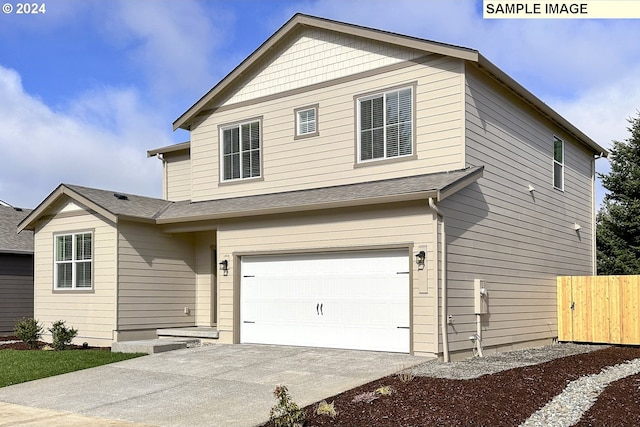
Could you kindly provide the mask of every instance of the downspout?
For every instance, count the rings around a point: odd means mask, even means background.
[[[430,208],[437,214],[437,218],[441,218],[442,228],[442,235],[441,244],[442,250],[441,271],[442,289],[441,293],[442,297],[441,312],[441,319],[440,319],[443,348],[443,356],[444,362],[450,362],[448,336],[447,311],[447,292],[446,269],[446,237],[444,217],[439,210],[436,205],[433,198],[429,196],[428,200]]]

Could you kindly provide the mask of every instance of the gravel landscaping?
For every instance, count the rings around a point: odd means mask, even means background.
[[[384,378],[326,399],[328,403],[333,402],[337,415],[333,417],[316,414],[317,404],[306,407],[306,426],[401,426],[406,427],[429,426],[516,426],[537,427],[578,425],[583,426],[617,426],[640,425],[640,407],[638,399],[640,380],[640,348],[561,344],[550,346],[495,354],[447,364],[436,361],[430,361],[413,368],[404,377],[397,375]],[[374,390],[389,386],[394,392],[390,395],[376,395]],[[612,412],[613,401],[619,408]]]

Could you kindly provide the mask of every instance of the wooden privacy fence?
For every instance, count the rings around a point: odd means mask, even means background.
[[[640,276],[565,276],[557,278],[558,314],[558,341],[586,342],[636,345],[640,344]]]

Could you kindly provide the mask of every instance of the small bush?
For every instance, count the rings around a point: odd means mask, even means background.
[[[325,415],[329,416],[333,418],[337,415],[337,411],[335,409],[334,402],[328,403],[327,403],[325,399],[318,404],[316,411],[316,415]]]
[[[275,427],[300,427],[304,424],[305,418],[304,411],[294,402],[288,394],[288,390],[285,385],[275,387],[274,394],[277,401],[270,411],[270,421],[273,421]]]
[[[32,318],[22,318],[15,324],[14,333],[17,337],[25,343],[31,348],[34,349],[38,347],[38,341],[40,340],[43,330],[43,326],[36,319]]]
[[[77,335],[78,331],[73,328],[67,328],[65,325],[65,321],[59,320],[54,322],[51,328],[47,329],[52,333],[52,347],[56,350],[63,350],[67,348],[71,342]]]
[[[393,394],[394,391],[392,387],[390,386],[383,386],[378,388],[373,392],[376,393],[377,395],[384,396],[388,396],[392,394]]]
[[[402,371],[401,371],[396,374],[398,379],[403,382],[406,383],[413,381],[415,379],[415,375],[411,370],[407,369]]]

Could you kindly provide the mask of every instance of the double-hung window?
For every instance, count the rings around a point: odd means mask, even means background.
[[[55,236],[54,286],[55,289],[92,289],[92,232],[79,232],[81,233],[61,234]]]
[[[553,183],[554,187],[560,190],[564,190],[564,142],[560,139],[554,135],[554,149],[553,172]]]
[[[358,157],[360,163],[374,160],[395,158],[413,155],[413,87],[408,87],[400,89],[388,91],[364,97],[358,98],[357,103],[358,127]]]
[[[251,178],[260,177],[261,173],[261,120],[253,120],[221,128],[222,153],[221,160],[221,174],[222,181],[226,181]]]

